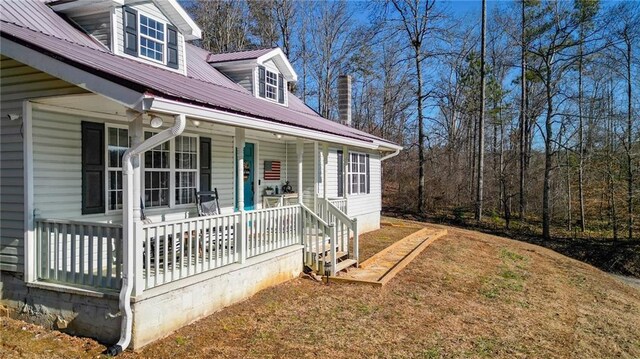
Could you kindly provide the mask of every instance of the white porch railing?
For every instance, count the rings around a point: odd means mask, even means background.
[[[302,214],[304,257],[305,264],[318,273],[325,273],[325,266],[329,266],[331,275],[335,275],[336,261],[336,246],[334,225],[326,222],[315,213],[305,206],[301,204]]]
[[[339,210],[346,214],[347,214],[347,199],[345,198],[329,198],[329,202],[332,204]]]
[[[295,244],[300,244],[300,219],[301,209],[299,205],[271,208],[246,212],[245,230],[247,241],[247,258],[253,257],[261,254],[269,252]]]
[[[334,200],[330,199],[327,201],[319,197],[317,204],[317,213],[324,221],[335,225],[335,236],[337,245],[340,251],[347,253],[348,258],[355,259],[357,263],[359,260],[359,244],[357,223],[357,219],[350,219],[341,208],[346,208],[346,199]],[[340,206],[339,208],[335,204]]]
[[[35,219],[36,258],[36,271],[38,280],[57,282],[102,288],[119,289],[121,285],[122,251],[122,225],[101,223],[93,223],[65,220]]]
[[[239,259],[239,245],[240,213],[202,217],[163,222],[155,224],[146,224],[142,226],[144,254],[143,259],[144,287],[147,289],[193,275],[234,263]]]

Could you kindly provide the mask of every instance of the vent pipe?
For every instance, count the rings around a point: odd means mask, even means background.
[[[340,75],[338,79],[338,104],[339,120],[341,124],[348,126],[352,126],[352,115],[351,111],[352,101],[352,77],[349,75]]]

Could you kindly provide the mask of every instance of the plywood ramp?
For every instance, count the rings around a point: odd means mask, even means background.
[[[447,234],[446,230],[426,227],[406,237],[386,248],[360,264],[359,268],[350,270],[346,273],[342,273],[338,276],[330,278],[330,281],[356,283],[378,286],[383,286],[405,267],[417,256],[433,242]]]

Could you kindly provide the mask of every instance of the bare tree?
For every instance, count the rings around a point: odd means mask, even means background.
[[[484,135],[485,113],[485,61],[486,17],[486,0],[482,0],[481,40],[480,79],[480,93],[481,93],[478,129],[478,163],[477,184],[476,195],[477,193],[476,204],[476,220],[478,221],[482,220],[483,200],[484,161]]]

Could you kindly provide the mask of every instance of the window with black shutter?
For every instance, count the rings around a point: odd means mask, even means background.
[[[138,57],[138,38],[137,11],[129,7],[124,6],[123,9],[124,43],[124,52],[129,55]]]
[[[265,85],[266,78],[265,67],[261,66],[258,66],[258,82],[259,96],[264,98],[266,95],[266,83]]]
[[[211,138],[204,137],[200,137],[200,178],[199,183],[200,187],[200,191],[210,191],[211,189],[212,178],[211,143]]]
[[[343,151],[339,150],[338,152],[337,150],[337,179],[338,197],[343,197],[344,195],[344,178]]]
[[[284,105],[285,101],[284,80],[284,79],[281,73],[278,76],[278,102]]]
[[[82,214],[86,214],[105,213],[105,156],[104,152],[105,148],[105,129],[104,124],[82,121],[81,126],[82,158]]]
[[[178,54],[178,36],[177,29],[171,25],[167,25],[167,66],[173,68],[177,69],[179,67]]]

